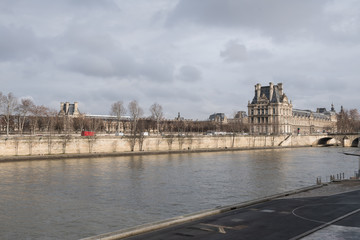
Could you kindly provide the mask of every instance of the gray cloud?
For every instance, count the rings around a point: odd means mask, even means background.
[[[40,41],[30,29],[24,28],[10,28],[0,25],[0,52],[1,52],[0,56],[0,60],[4,61],[21,60],[33,57],[40,56],[45,53],[45,50],[41,48],[41,44]]]
[[[137,62],[127,54],[119,51],[117,55],[112,55],[104,56],[92,54],[80,53],[70,56],[67,62],[63,64],[63,68],[72,71],[89,76],[105,78],[111,78],[115,77],[119,79],[130,79],[147,80],[155,82],[172,82],[172,66],[166,63],[156,62],[144,62],[146,63]]]
[[[82,25],[77,26],[73,26],[66,31],[63,35],[56,40],[61,47],[62,51],[60,62],[63,69],[72,71],[89,76],[108,78],[116,77],[120,79],[125,78],[136,78],[140,80],[147,80],[165,82],[172,80],[173,68],[171,64],[161,60],[143,55],[136,57],[129,49],[125,49],[121,46],[121,42],[117,40],[108,33],[101,30],[96,32],[92,29],[84,29]]]
[[[193,66],[187,65],[181,66],[176,77],[180,80],[186,82],[193,82],[198,81],[202,79],[202,75],[200,70],[197,68]]]
[[[242,62],[247,60],[247,50],[245,46],[241,44],[240,44],[235,40],[230,40],[226,45],[224,50],[220,52],[220,56],[227,62]]]
[[[326,107],[334,101],[335,106],[343,105],[347,108],[357,108],[360,70],[358,66],[360,50],[360,2],[337,0],[273,0],[181,0],[177,1],[159,0],[139,0],[135,1],[117,0],[69,0],[59,1],[37,0],[3,0],[0,4],[0,82],[3,93],[12,92],[18,96],[32,96],[36,104],[49,105],[57,109],[60,101],[79,101],[81,111],[97,114],[108,114],[111,103],[118,100],[126,102],[137,99],[145,110],[155,101],[163,105],[168,118],[173,118],[180,111],[186,118],[205,119],[216,110],[230,115],[236,110],[246,110],[247,101],[252,99],[255,83],[283,82],[285,92],[297,108],[307,108]]]
[[[304,0],[300,1],[294,0],[276,0],[272,1],[262,0],[251,1],[247,0],[225,0],[221,1],[215,0],[200,0],[196,1],[184,0],[180,0],[173,12],[168,17],[167,22],[167,26],[171,27],[180,24],[189,24],[194,23],[206,26],[214,26],[220,28],[240,28],[248,30],[254,30],[281,39],[285,39],[293,37],[305,37],[310,38],[314,36],[334,34],[336,26],[341,29],[341,22],[351,29],[351,21],[355,20],[345,14],[341,14],[341,10],[335,6],[334,1],[326,0],[313,1],[311,0]],[[359,5],[355,8],[359,11]]]
[[[112,0],[67,0],[57,1],[37,0],[33,0],[30,2],[26,0],[2,0],[2,4],[5,8],[7,13],[14,14],[18,14],[27,13],[31,15],[35,13],[37,14],[41,14],[40,17],[46,15],[58,15],[60,12],[65,15],[69,13],[79,12],[79,10],[85,10],[87,11],[92,10],[97,12],[100,11],[110,11],[119,9],[117,4]],[[67,12],[61,12],[65,10]]]
[[[239,43],[239,40],[236,39],[228,41],[225,45],[224,50],[220,50],[220,57],[222,57],[225,62],[230,63],[241,63],[249,61],[262,61],[266,60],[273,55],[268,50],[264,49],[249,49],[243,44]]]
[[[246,0],[225,0],[221,1],[213,0],[200,0],[196,1],[184,0],[180,0],[174,11],[168,20],[171,22],[181,21],[187,18],[200,22],[221,25],[239,26],[240,25],[249,25],[261,27],[276,25],[282,25],[282,29],[303,25],[309,21],[308,17],[315,19],[318,14],[323,10],[325,4],[329,2],[329,0],[322,0],[314,2],[310,0],[299,1],[293,0],[275,0],[270,2],[265,0],[250,1]]]

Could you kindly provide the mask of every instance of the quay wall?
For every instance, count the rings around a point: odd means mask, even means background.
[[[248,135],[230,136],[178,136],[156,137],[145,137],[142,139],[133,139],[128,137],[108,136],[102,136],[84,137],[68,135],[64,136],[0,136],[0,157],[13,156],[59,155],[66,154],[91,154],[122,153],[131,152],[132,147],[134,152],[144,152],[149,151],[153,152],[160,151],[205,150],[240,148],[249,149],[253,148],[286,147],[309,146],[316,144],[317,140],[324,136],[315,135],[297,136],[288,135],[270,136],[252,136]]]

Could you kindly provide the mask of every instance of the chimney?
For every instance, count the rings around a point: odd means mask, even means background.
[[[78,110],[78,102],[74,102],[74,115],[78,114],[79,113]]]
[[[269,101],[271,102],[273,95],[273,89],[274,87],[272,82],[269,83],[270,88]]]
[[[255,93],[257,97],[257,101],[258,100],[260,99],[261,91],[261,83],[260,85],[259,83],[255,85]]]
[[[282,96],[284,94],[283,91],[283,84],[282,83],[278,83],[278,87],[280,96]]]
[[[66,106],[65,113],[66,114],[68,114],[69,110],[69,102],[64,103],[66,104],[65,108]]]
[[[60,102],[60,113],[63,113],[64,111],[64,102]]]

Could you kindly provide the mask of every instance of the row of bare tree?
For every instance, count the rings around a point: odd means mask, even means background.
[[[131,123],[131,130],[132,134],[138,132],[138,122],[141,117],[143,117],[144,112],[142,108],[141,108],[136,100],[132,100],[128,105],[128,109],[125,108],[125,107],[122,101],[118,101],[112,104],[110,114],[116,116],[118,123],[117,127],[117,131],[121,130],[120,129],[120,122],[127,112],[127,110],[130,115]],[[159,125],[161,120],[162,122],[163,118],[163,112],[162,107],[159,103],[154,103],[150,108],[151,115],[150,119],[156,121],[157,131],[158,134],[159,132]]]
[[[49,131],[57,129],[61,126],[62,119],[59,118],[56,111],[48,108],[42,105],[35,105],[33,101],[29,98],[24,98],[19,101],[11,92],[5,95],[0,92],[0,112],[2,115],[0,122],[1,132],[6,132],[6,135],[16,132],[22,135],[24,132],[33,133],[33,134],[37,131]]]
[[[248,132],[248,125],[239,118],[225,124],[209,121],[171,120],[164,119],[163,109],[161,105],[157,103],[152,104],[149,110],[152,116],[144,118],[144,112],[136,100],[131,101],[126,107],[122,101],[118,101],[112,104],[110,112],[117,119],[107,119],[91,118],[81,114],[75,118],[69,118],[65,116],[59,116],[58,111],[49,108],[42,105],[36,105],[31,98],[27,98],[17,99],[12,93],[4,94],[0,93],[0,132],[9,135],[10,133],[25,134],[34,134],[38,132],[45,133],[73,133],[85,130],[101,132],[111,132],[115,124],[116,126],[115,132],[123,131],[129,133],[134,138],[140,139],[144,136],[143,132],[150,132],[158,134],[164,133],[171,134],[205,133],[211,131],[217,131],[235,133]],[[360,132],[360,115],[357,109],[344,110],[343,107],[337,117],[337,132],[343,133],[356,132]],[[124,118],[127,113],[130,119]]]
[[[100,132],[111,132],[115,124],[116,126],[116,132],[123,131],[129,133],[132,137],[142,138],[144,132],[149,132],[158,134],[165,133],[175,134],[192,133],[196,132],[201,133],[209,131],[223,131],[240,132],[246,130],[245,124],[239,123],[229,124],[225,125],[209,121],[170,120],[165,120],[162,106],[157,103],[152,104],[149,109],[151,116],[144,118],[144,112],[136,100],[131,101],[126,108],[122,101],[118,101],[112,104],[110,112],[112,116],[116,116],[116,120],[112,119],[106,119],[92,118],[82,114],[75,118],[71,118],[64,116],[60,116],[57,111],[42,105],[36,105],[31,98],[26,98],[18,99],[11,93],[5,95],[0,92],[0,132],[4,134],[41,134],[46,133],[50,134],[55,133],[75,133],[84,130]],[[128,113],[130,119],[123,117]]]
[[[161,105],[157,103],[152,104],[149,109],[151,116],[148,118],[143,118],[143,110],[135,99],[128,104],[128,108],[126,109],[122,101],[118,101],[112,104],[110,114],[116,116],[118,122],[117,131],[120,131],[120,123],[125,114],[129,113],[131,126],[131,135],[139,134],[145,131],[148,132],[156,132],[157,135],[164,132],[169,133],[191,133],[196,132],[201,133],[211,131],[236,132],[248,132],[247,124],[245,123],[239,118],[227,124],[218,123],[213,121],[202,121],[180,120],[165,120],[164,118],[163,109]]]

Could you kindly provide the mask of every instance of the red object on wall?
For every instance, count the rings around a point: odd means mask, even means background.
[[[81,136],[94,136],[95,132],[89,131],[82,131],[81,134]]]

